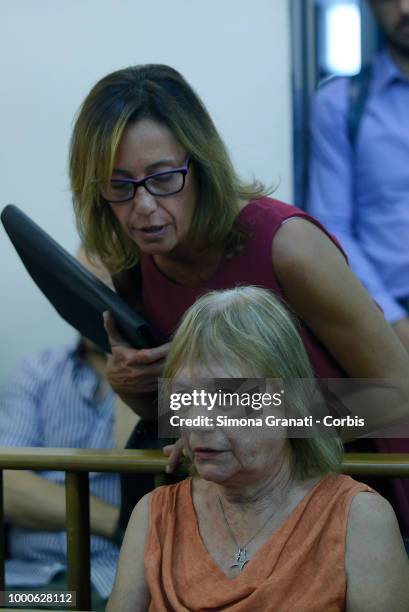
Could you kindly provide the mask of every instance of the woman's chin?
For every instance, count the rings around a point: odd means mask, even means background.
[[[166,225],[162,234],[157,236],[153,234],[153,235],[136,230],[128,235],[142,253],[148,255],[162,255],[171,251],[175,246],[174,241],[168,230]]]
[[[134,241],[138,249],[142,254],[147,255],[153,256],[160,255],[165,255],[171,250],[167,244],[158,242],[154,243],[148,243],[140,241]]]
[[[196,463],[195,464],[196,471],[199,477],[205,480],[213,482],[220,483],[224,482],[228,476],[225,472],[212,466],[201,465]]]

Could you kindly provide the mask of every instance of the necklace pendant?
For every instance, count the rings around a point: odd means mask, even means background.
[[[237,567],[239,567],[240,573],[243,569],[243,568],[249,560],[249,558],[247,555],[247,551],[245,547],[241,548],[239,546],[238,552],[233,555],[234,564],[231,566],[232,568]]]

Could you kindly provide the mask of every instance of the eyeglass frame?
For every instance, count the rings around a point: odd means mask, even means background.
[[[125,204],[131,201],[135,198],[136,192],[139,187],[143,186],[149,194],[155,197],[168,197],[176,194],[183,190],[186,180],[186,176],[188,172],[190,164],[192,160],[189,154],[184,166],[170,170],[163,171],[149,175],[141,179],[132,179],[128,178],[114,179],[110,179],[110,183],[127,183],[133,185],[133,192],[132,196],[124,200],[109,200],[100,192],[105,201],[111,204]],[[174,174],[176,173],[181,173],[183,177],[183,180],[181,188],[174,192],[163,194],[152,193],[146,185],[146,182],[151,179],[160,176],[168,174]]]

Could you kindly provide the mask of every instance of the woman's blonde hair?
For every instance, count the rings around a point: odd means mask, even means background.
[[[245,184],[239,179],[232,166],[226,148],[201,100],[184,78],[173,68],[159,63],[130,67],[111,73],[96,84],[83,102],[76,119],[71,140],[69,165],[71,186],[77,225],[83,244],[88,252],[97,254],[103,263],[114,273],[133,266],[137,262],[139,254],[136,245],[124,234],[109,205],[101,196],[98,183],[107,183],[110,179],[117,150],[125,128],[141,119],[149,118],[169,128],[177,140],[184,146],[192,161],[197,179],[199,199],[192,223],[191,232],[192,241],[205,239],[208,245],[223,244],[232,251],[240,247],[246,237],[244,230],[235,224],[240,200],[249,200],[261,197],[267,193],[261,183]]]
[[[284,384],[286,405],[293,415],[302,417],[310,414],[309,409],[311,401],[320,398],[316,379],[295,323],[287,310],[268,290],[253,286],[242,286],[237,288],[210,292],[198,299],[185,314],[172,340],[163,375],[167,379],[173,379],[182,368],[186,368],[194,378],[196,369],[200,364],[200,371],[208,371],[210,376],[216,367],[221,367],[228,377],[279,378]],[[312,476],[339,470],[343,451],[339,438],[317,437],[307,438],[290,438],[289,442],[292,450],[294,475],[302,479]]]

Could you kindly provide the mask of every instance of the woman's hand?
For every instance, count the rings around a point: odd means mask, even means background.
[[[154,348],[144,349],[137,349],[130,347],[129,343],[122,337],[115,324],[114,318],[110,312],[104,312],[104,325],[113,353],[108,357],[106,369],[106,377],[114,391],[134,410],[140,415],[143,408],[143,399],[136,397],[142,394],[149,394],[157,391],[157,379],[162,375],[164,360],[168,352],[169,343]]]
[[[166,468],[166,473],[170,473],[174,472],[183,458],[184,452],[184,448],[182,439],[178,439],[174,444],[167,445],[162,449],[164,453],[168,458],[168,462]]]

